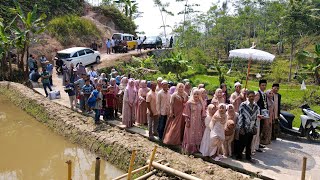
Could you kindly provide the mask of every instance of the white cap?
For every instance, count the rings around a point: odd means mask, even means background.
[[[158,77],[157,80],[158,81],[162,81],[164,79],[162,77]]]
[[[163,84],[168,84],[168,81],[166,80],[164,80],[160,83]]]
[[[236,82],[234,85],[234,87],[241,86],[241,83],[240,82]]]

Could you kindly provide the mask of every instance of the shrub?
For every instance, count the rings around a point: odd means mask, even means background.
[[[137,27],[133,21],[128,17],[127,17],[116,8],[117,7],[111,6],[100,6],[102,7],[97,7],[97,10],[102,12],[101,13],[105,16],[108,17],[110,17],[117,27],[124,32],[132,34],[135,34],[135,31]]]
[[[56,38],[61,44],[66,46],[71,45],[75,45],[73,44],[79,45],[91,43],[94,40],[101,38],[101,33],[95,25],[94,23],[89,20],[80,17],[75,15],[65,15],[67,16],[63,16],[55,18],[50,21],[48,25],[48,30],[50,34]]]
[[[282,81],[287,79],[287,76],[289,72],[289,62],[287,61],[281,60],[277,60],[273,62],[271,67],[272,71],[268,78],[274,80],[276,82],[282,82]]]

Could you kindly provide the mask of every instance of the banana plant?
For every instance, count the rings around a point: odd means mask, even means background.
[[[319,43],[315,45],[314,53],[306,51],[302,51],[301,54],[303,56],[307,58],[309,58],[313,59],[313,62],[307,65],[307,67],[308,69],[313,71],[315,82],[318,86],[320,83],[320,72],[319,74],[320,66],[320,43]]]

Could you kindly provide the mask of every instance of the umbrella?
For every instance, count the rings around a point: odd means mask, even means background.
[[[247,74],[245,88],[247,88],[248,77],[250,72],[251,61],[253,60],[262,61],[272,62],[273,61],[275,57],[274,55],[264,51],[250,48],[246,48],[248,49],[239,49],[231,50],[229,53],[229,58],[233,58],[236,57],[240,58],[249,59],[248,65],[248,69]]]

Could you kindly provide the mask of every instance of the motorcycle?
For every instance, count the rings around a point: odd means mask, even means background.
[[[302,111],[303,115],[300,115],[300,120],[301,120],[300,124],[300,128],[296,128],[292,127],[292,123],[295,118],[295,116],[289,112],[281,111],[280,114],[279,122],[280,128],[282,132],[294,135],[303,137],[307,137],[308,140],[316,142],[316,141],[320,141],[320,114],[317,113],[310,108],[308,104],[305,104],[301,106],[300,107]]]

